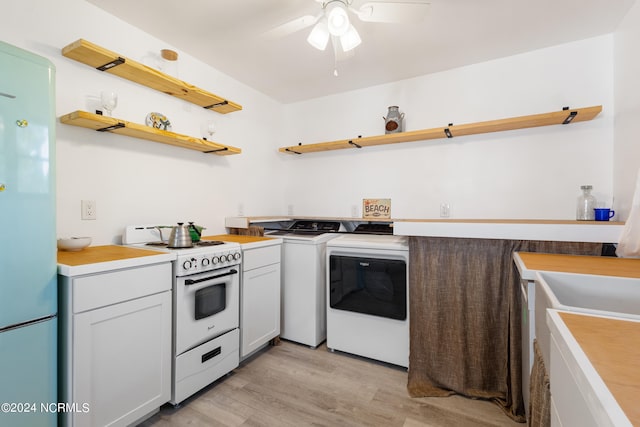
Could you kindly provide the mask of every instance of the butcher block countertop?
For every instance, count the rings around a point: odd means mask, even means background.
[[[516,252],[514,255],[514,260],[520,272],[521,277],[526,280],[535,280],[535,275],[536,271],[551,271],[573,273],[636,278],[640,278],[640,259],[610,257],[567,255],[521,252]]]
[[[624,421],[625,416],[634,426],[640,426],[640,406],[637,401],[640,394],[640,322],[629,319],[620,319],[551,310],[549,317],[550,324],[558,334],[563,336],[568,348],[573,354],[584,374],[587,384],[583,384],[581,392],[598,399],[603,411],[610,416],[615,425],[622,425],[615,421]],[[611,396],[601,390],[601,381],[603,382]],[[567,339],[567,329],[575,341]],[[588,361],[580,356],[584,353]],[[623,419],[616,419],[617,414]],[[620,408],[624,414],[619,413]],[[562,326],[566,326],[566,331]]]
[[[119,269],[139,266],[171,261],[175,259],[175,254],[168,253],[144,249],[140,249],[122,246],[112,245],[107,245],[103,246],[91,246],[79,251],[57,251],[58,273],[65,276],[72,276],[96,273]]]
[[[613,420],[624,420],[628,418],[632,424],[640,426],[640,408],[637,404],[637,398],[640,394],[640,322],[633,320],[548,310],[547,321],[551,329],[561,336],[568,345],[561,347],[571,353],[571,359],[577,360],[576,369],[573,375],[584,379],[581,386],[581,391],[589,401],[599,403],[591,406],[598,415]],[[515,252],[513,258],[522,278],[529,281],[536,280],[536,271],[549,271],[569,273],[636,278],[640,278],[640,259],[593,256],[567,255],[524,252]],[[629,425],[625,420],[622,425]],[[569,356],[563,355],[566,361]]]

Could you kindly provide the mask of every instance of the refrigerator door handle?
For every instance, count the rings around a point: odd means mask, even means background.
[[[47,316],[15,324],[0,328],[0,333],[6,332],[35,324],[45,322],[57,317],[55,313]]]

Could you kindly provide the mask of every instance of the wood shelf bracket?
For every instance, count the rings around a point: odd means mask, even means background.
[[[126,62],[125,58],[119,57],[117,57],[117,58],[109,62],[98,67],[96,67],[96,69],[103,72],[108,70],[114,67],[125,63]]]
[[[216,153],[229,150],[228,149],[228,147],[226,147],[222,148],[213,150],[203,151],[203,153]]]
[[[577,111],[571,111],[564,121],[561,123],[564,125],[571,123],[578,113]]]
[[[108,132],[121,128],[125,128],[126,126],[124,123],[120,122],[119,123],[109,126],[97,129],[96,130],[96,131],[101,132]]]
[[[216,103],[206,106],[202,107],[205,109],[213,109],[224,106],[229,104],[229,102],[228,100],[224,100],[224,101]]]
[[[453,138],[453,136],[449,128],[450,127],[448,127],[444,129],[444,131],[446,138],[451,139],[449,138]],[[452,126],[452,123],[450,123],[449,126]]]
[[[300,155],[303,153],[295,151],[289,148],[286,148],[286,151],[294,154]]]

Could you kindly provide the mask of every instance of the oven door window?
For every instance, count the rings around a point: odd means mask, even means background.
[[[195,293],[195,320],[206,318],[222,311],[226,308],[226,288],[225,283],[221,283],[197,290]]]
[[[332,255],[330,259],[330,308],[344,310],[400,320],[405,320],[407,316],[407,285],[406,262],[402,260],[356,257]]]

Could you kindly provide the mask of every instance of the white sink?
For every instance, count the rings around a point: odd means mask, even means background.
[[[619,277],[557,272],[536,272],[535,307],[535,317],[536,339],[541,350],[547,370],[549,366],[550,354],[550,333],[546,321],[546,312],[548,308],[601,315],[636,319],[640,320],[640,279]]]

